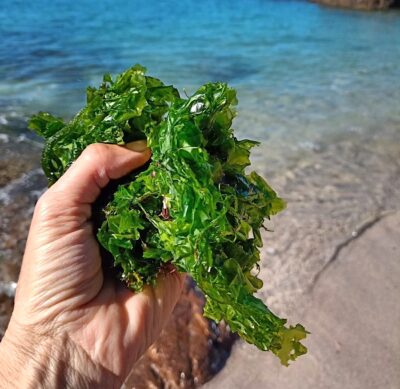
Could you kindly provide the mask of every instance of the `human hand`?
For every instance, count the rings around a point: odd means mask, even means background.
[[[89,146],[61,178],[41,196],[35,208],[18,284],[13,315],[0,347],[0,387],[91,387],[120,387],[136,361],[157,337],[168,318],[179,297],[183,283],[183,276],[176,272],[167,272],[159,275],[156,287],[147,287],[140,293],[134,294],[117,280],[107,278],[102,269],[99,247],[92,230],[91,217],[91,205],[110,180],[119,178],[145,163],[150,157],[150,151],[144,142],[135,142],[130,150],[116,145],[97,144]]]

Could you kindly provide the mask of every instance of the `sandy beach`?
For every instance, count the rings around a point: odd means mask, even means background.
[[[204,300],[195,287],[189,285],[164,333],[164,340],[154,344],[131,377],[128,388],[193,389],[208,380],[206,389],[353,389],[400,389],[400,331],[399,327],[400,205],[400,66],[400,9],[377,12],[363,12],[325,7],[310,1],[205,1],[131,2],[112,0],[74,2],[63,0],[52,2],[38,0],[34,8],[30,2],[13,1],[0,12],[0,161],[0,340],[3,336],[13,308],[13,294],[18,276],[34,205],[47,186],[40,164],[43,143],[27,129],[27,121],[32,114],[42,110],[69,121],[85,104],[87,86],[99,86],[104,73],[115,75],[137,63],[148,68],[148,74],[176,87],[182,96],[190,94],[207,82],[225,82],[237,91],[238,113],[232,126],[238,139],[252,139],[262,142],[252,153],[252,167],[287,201],[287,209],[265,223],[270,231],[264,231],[260,276],[265,284],[258,294],[277,315],[288,318],[289,324],[302,323],[311,333],[305,342],[310,351],[285,369],[271,353],[264,353],[236,338],[223,323],[219,326],[202,317]],[[379,1],[380,7],[390,1]]]
[[[400,376],[397,368],[400,360],[400,307],[398,303],[400,268],[400,216],[398,202],[400,172],[399,165],[400,150],[399,143],[380,145],[378,141],[366,138],[363,142],[341,142],[313,155],[281,176],[273,179],[288,200],[288,209],[274,220],[275,232],[265,237],[264,268],[261,273],[265,278],[265,286],[261,294],[270,306],[293,323],[302,322],[311,333],[305,343],[309,349],[308,354],[298,359],[289,368],[281,367],[273,356],[241,342],[236,344],[224,370],[204,388],[228,388],[314,388],[318,389],[335,388],[367,389],[372,388],[399,388]]]
[[[288,368],[281,367],[273,355],[260,352],[254,347],[237,340],[224,369],[207,384],[205,388],[241,388],[245,385],[254,388],[374,388],[378,387],[397,388],[400,383],[400,377],[395,367],[400,355],[399,307],[396,303],[399,294],[400,246],[398,235],[400,224],[398,193],[400,186],[400,142],[384,142],[373,137],[361,137],[357,140],[342,140],[322,149],[308,151],[273,170],[259,163],[258,155],[266,151],[258,148],[254,157],[255,166],[278,190],[288,203],[288,208],[273,220],[270,226],[275,232],[265,232],[261,276],[265,283],[260,295],[275,312],[290,319],[290,323],[302,322],[311,333],[306,343],[310,351]],[[0,210],[2,217],[0,225],[1,239],[0,281],[16,281],[34,203],[45,187],[45,180],[39,168],[40,145],[24,137],[10,135],[0,140],[3,180],[1,184]],[[0,302],[1,334],[4,330],[12,307],[12,300],[2,295]]]
[[[306,306],[301,310],[293,309],[293,315],[304,323],[312,333],[306,343],[309,350],[308,354],[286,369],[281,366],[269,355],[257,351],[249,345],[237,344],[224,370],[204,388],[241,388],[245,385],[249,388],[274,388],[278,389],[327,388],[334,389],[338,388],[369,389],[381,388],[396,389],[400,384],[400,373],[398,369],[398,363],[400,359],[400,336],[399,332],[400,310],[398,302],[400,269],[400,245],[398,239],[398,232],[400,228],[400,213],[386,213],[370,225],[357,237],[343,245],[332,260],[319,275],[312,288],[305,296]]]

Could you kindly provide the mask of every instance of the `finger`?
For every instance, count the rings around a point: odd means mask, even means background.
[[[87,147],[80,156],[57,182],[51,187],[49,191],[54,194],[58,194],[65,205],[65,200],[76,205],[93,203],[99,195],[102,188],[106,186],[111,179],[117,179],[125,175],[131,171],[143,165],[150,157],[151,153],[145,141],[137,141],[129,144],[125,147],[107,144],[93,144]]]
[[[143,353],[158,337],[163,327],[167,322],[181,294],[184,283],[185,275],[175,271],[166,273],[164,272],[160,273],[154,287],[146,286],[142,292],[135,294],[127,290],[128,297],[125,304],[127,311],[129,322],[131,325],[131,338],[136,340],[139,335],[143,342],[140,346],[140,353]]]

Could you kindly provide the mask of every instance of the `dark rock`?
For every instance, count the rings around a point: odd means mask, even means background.
[[[380,10],[387,9],[393,7],[399,7],[400,3],[399,0],[312,0],[313,2],[329,6],[337,7],[354,9],[359,10]]]
[[[218,324],[203,317],[204,296],[197,289],[192,280],[188,278],[180,300],[175,308],[173,315],[160,337],[149,349],[136,365],[126,383],[127,389],[138,389],[157,388],[174,389],[183,388],[187,389],[197,387],[211,379],[224,365],[230,353],[232,345],[236,337],[230,332],[228,327],[223,323]]]

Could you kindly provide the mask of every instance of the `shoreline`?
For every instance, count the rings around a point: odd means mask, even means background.
[[[281,314],[288,314],[295,298],[308,288],[315,276],[326,264],[337,246],[350,237],[366,221],[385,211],[399,210],[396,193],[400,188],[400,134],[392,133],[387,139],[361,134],[352,134],[348,140],[342,138],[317,148],[286,151],[288,158],[283,155],[277,160],[280,148],[269,154],[272,145],[267,141],[260,147],[254,149],[251,167],[264,177],[288,203],[287,209],[272,219],[273,233],[265,233],[262,266],[266,286],[261,292],[267,299],[267,303]],[[18,266],[22,252],[34,204],[47,185],[40,168],[41,144],[26,137],[7,132],[7,140],[0,136],[0,163],[2,173],[0,177],[0,212],[3,216],[0,225],[0,269],[5,260]],[[16,281],[17,271],[13,270],[9,279],[4,279],[4,272],[0,271],[0,281]]]
[[[365,229],[362,239],[367,235],[366,223],[388,211],[400,211],[397,199],[400,185],[400,142],[395,142],[396,134],[392,134],[390,139],[380,139],[372,136],[352,134],[351,139],[341,139],[318,148],[310,148],[291,154],[289,158],[274,162],[279,150],[269,156],[266,152],[271,145],[267,141],[261,148],[255,149],[254,168],[263,175],[288,203],[288,208],[272,219],[273,232],[265,232],[260,275],[265,284],[259,295],[275,313],[288,318],[290,323],[303,322],[313,332],[314,318],[304,318],[304,313],[309,307],[316,279],[324,276],[337,262],[343,249],[357,241],[361,230]],[[0,189],[0,212],[2,216],[0,223],[0,282],[16,282],[34,203],[47,184],[39,166],[41,145],[23,136],[9,134],[7,141],[0,137],[0,163],[4,167]],[[239,388],[245,383],[232,373],[233,368],[242,378],[243,368],[238,369],[237,365],[258,363],[258,359],[269,366],[278,377],[287,376],[268,353],[260,353],[253,347],[238,342],[234,345],[232,355],[227,361],[227,366],[206,387],[215,388],[224,387],[227,375],[231,374]],[[12,307],[12,300],[0,296],[0,337],[8,320]],[[300,360],[314,357],[311,349],[309,355],[302,357],[293,364],[303,364]],[[316,342],[312,333],[306,342]],[[258,356],[255,361],[246,354]],[[371,224],[372,228],[381,222]]]
[[[264,174],[288,203],[287,209],[273,219],[274,232],[264,234],[263,263],[260,275],[265,285],[260,294],[274,312],[289,319],[290,325],[301,321],[311,333],[305,343],[309,349],[308,354],[299,358],[287,369],[281,366],[269,355],[241,342],[236,343],[225,369],[203,388],[207,389],[242,388],[245,384],[247,388],[273,387],[277,389],[333,388],[372,389],[378,387],[397,388],[400,383],[395,361],[400,357],[400,331],[396,328],[400,313],[397,302],[398,288],[395,283],[400,275],[400,244],[397,237],[400,226],[400,206],[397,199],[400,188],[400,133],[387,139],[371,136],[359,137],[358,141],[342,139],[319,150],[307,152],[306,157],[291,162],[289,167],[271,172],[268,166],[264,166]]]

